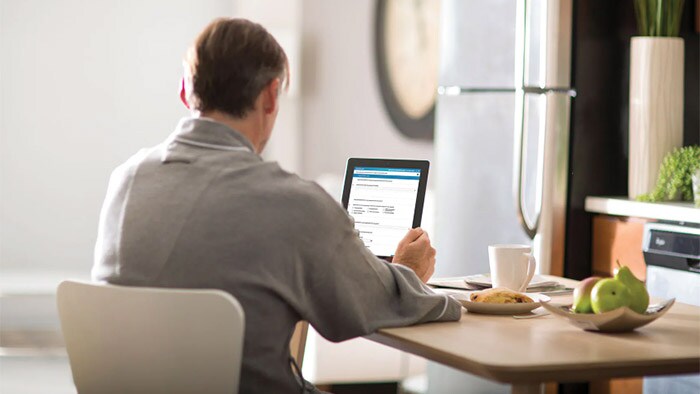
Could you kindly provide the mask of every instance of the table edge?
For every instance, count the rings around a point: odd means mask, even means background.
[[[554,365],[546,367],[520,367],[486,364],[460,358],[447,354],[439,354],[420,344],[382,332],[378,331],[365,337],[366,339],[452,367],[461,371],[470,373],[493,380],[506,383],[571,382],[589,381],[594,377],[598,379],[681,374],[689,374],[700,373],[700,357],[693,357],[658,361],[653,365],[653,369],[639,372],[637,368],[644,367],[648,363],[631,362],[621,366],[616,363],[595,363],[583,364],[575,370],[568,370],[562,366]]]

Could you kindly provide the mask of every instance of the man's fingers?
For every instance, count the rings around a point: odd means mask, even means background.
[[[423,231],[426,238],[430,239],[429,236],[428,232],[427,231]]]
[[[399,243],[399,246],[403,246],[411,243],[415,241],[424,234],[424,232],[419,226],[418,228],[414,228],[410,229],[404,237]]]
[[[412,243],[415,243],[423,245],[430,245],[430,240],[426,232],[424,232]]]

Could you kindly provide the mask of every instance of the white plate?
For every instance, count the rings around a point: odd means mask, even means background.
[[[449,292],[449,294],[453,295],[469,312],[474,313],[498,315],[514,315],[527,313],[541,306],[541,302],[548,302],[552,299],[546,295],[538,293],[523,293],[533,299],[534,303],[523,303],[501,304],[478,302],[473,302],[469,300],[469,295],[473,292]]]

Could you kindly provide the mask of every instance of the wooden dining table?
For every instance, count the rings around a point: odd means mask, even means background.
[[[464,311],[460,322],[430,323],[406,327],[382,329],[366,337],[371,340],[483,378],[512,385],[512,393],[542,393],[544,382],[582,382],[611,378],[700,373],[700,307],[676,302],[664,316],[647,325],[626,333],[605,333],[585,331],[556,316],[548,315],[526,319],[516,319],[512,316],[484,315]],[[553,304],[571,303],[572,295],[551,296]],[[547,279],[552,279],[571,287],[577,285],[575,280],[543,275]],[[534,314],[545,313],[541,307]]]

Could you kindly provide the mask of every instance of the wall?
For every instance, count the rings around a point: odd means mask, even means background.
[[[270,16],[270,23],[294,34],[287,22],[274,19],[286,13],[267,12],[249,1],[217,0],[198,1],[80,1],[0,0],[0,253],[0,270],[26,268],[86,271],[90,267],[98,214],[111,170],[140,148],[158,143],[174,128],[178,118],[188,115],[176,97],[181,71],[181,59],[188,43],[206,23],[216,16],[236,14]],[[395,130],[383,109],[375,77],[373,58],[373,1],[302,0],[302,52],[300,76],[292,80],[300,89],[282,102],[288,110],[282,113],[267,156],[313,180],[327,173],[336,178],[341,178],[347,156],[432,158],[432,143],[408,141]],[[299,122],[300,133],[287,124]]]
[[[287,91],[281,95],[280,108],[273,136],[267,144],[262,156],[267,160],[277,161],[281,167],[290,172],[299,172],[301,168],[301,156],[302,134],[300,117],[302,102],[300,95],[301,85],[301,24],[302,0],[237,0],[235,15],[252,20],[263,25],[276,39],[283,48],[287,56],[290,70],[290,84]]]
[[[314,180],[324,174],[342,177],[347,157],[380,157],[432,159],[432,143],[409,140],[395,130],[384,110],[375,76],[373,38],[374,9],[376,1],[372,0],[343,1],[339,0],[303,0],[302,31],[303,48],[302,59],[302,95],[303,99],[302,118],[303,141],[302,152],[302,174]]]
[[[0,263],[2,270],[41,268],[86,271],[91,265],[98,215],[111,170],[140,148],[158,143],[172,131],[179,118],[187,114],[177,97],[181,69],[181,60],[188,44],[204,25],[217,16],[233,14],[233,0],[84,1],[0,0],[0,205]]]

